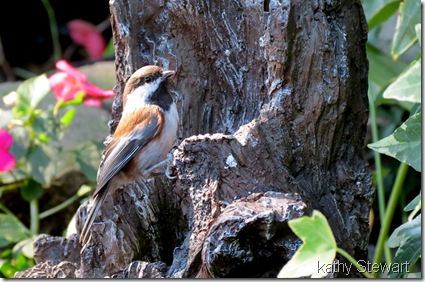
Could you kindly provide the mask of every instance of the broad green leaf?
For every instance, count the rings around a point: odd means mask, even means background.
[[[421,42],[421,24],[416,24],[415,27],[416,36],[420,45],[422,45]]]
[[[0,248],[3,248],[9,245],[11,243],[2,237],[0,237]],[[1,266],[1,262],[0,264]]]
[[[408,116],[412,116],[417,113],[421,112],[421,104],[419,103],[417,103],[413,105],[410,111],[410,115]]]
[[[413,46],[417,39],[415,29],[415,25],[421,23],[421,1],[417,0],[407,0],[400,4],[399,16],[396,29],[391,48],[391,54],[395,60],[412,46]]]
[[[368,43],[366,46],[368,60],[369,60],[369,83],[377,88],[376,92],[380,91],[389,85],[394,79],[400,75],[400,74],[407,66],[406,64],[400,61],[393,61],[389,54],[387,54],[370,44]]]
[[[76,155],[76,159],[79,165],[81,170],[87,177],[91,181],[95,182],[97,177],[97,172],[101,158],[101,151],[99,147],[95,144],[91,142],[89,142],[79,147],[74,151]]]
[[[29,177],[28,174],[28,173],[24,167],[20,166],[17,166],[8,172],[4,172],[0,173],[0,182],[4,184],[9,184],[18,182],[24,180]],[[2,187],[0,187],[0,194],[2,191]]]
[[[419,195],[414,198],[403,210],[406,212],[411,211],[416,208],[416,207],[419,203],[421,199],[421,193],[419,193]]]
[[[421,103],[421,64],[420,59],[412,63],[405,72],[404,72],[383,92],[383,97],[389,99],[395,99],[399,101],[405,101],[417,103]]]
[[[337,245],[330,227],[324,215],[315,209],[311,217],[303,217],[289,221],[288,223],[293,232],[303,241],[303,245],[299,248],[292,258],[282,269],[278,274],[278,278],[290,278],[311,276],[313,278],[319,278],[328,275],[326,271],[326,266],[331,265],[333,262],[336,255]]]
[[[76,156],[74,151],[70,150],[65,150],[60,153],[55,159],[56,169],[57,172],[62,174],[66,172],[73,171],[78,171],[79,167],[78,168],[78,164],[76,161]],[[61,175],[56,175],[59,176]]]
[[[393,262],[395,264],[402,265],[404,262],[408,267],[403,267],[396,271],[391,271],[388,275],[389,278],[401,278],[408,272],[410,267],[421,255],[422,236],[421,231],[421,215],[418,215],[416,218],[409,222],[407,222],[395,229],[393,233],[388,240],[387,244],[390,248],[394,248],[399,247],[395,255]]]
[[[33,237],[29,237],[17,243],[13,248],[14,255],[17,256],[22,253],[25,257],[29,258],[33,258],[34,256],[34,252],[33,245],[34,239]]]
[[[14,141],[11,148],[10,147],[10,152],[13,154],[16,159],[20,159],[25,157],[28,151],[30,144],[29,139],[29,133],[27,129],[21,126],[17,126],[8,131],[12,134]]]
[[[44,143],[40,144],[32,150],[28,158],[27,168],[34,180],[43,185],[48,186],[50,185],[51,181],[56,175],[56,166],[54,161],[59,155],[56,149]]]
[[[417,113],[407,119],[400,127],[395,130],[393,134],[374,143],[368,145],[368,147],[383,154],[385,154],[393,157],[404,163],[408,164],[418,171],[421,172],[421,113]]]
[[[371,30],[375,27],[384,22],[394,14],[397,10],[401,1],[399,0],[364,0],[363,5],[366,17],[368,22],[369,30]]]
[[[54,116],[53,111],[44,111],[36,116],[33,120],[33,127],[36,134],[37,139],[43,142],[43,137],[49,141],[60,141],[63,136],[64,132],[65,126],[61,124],[59,117]]]
[[[28,115],[32,111],[36,109],[41,100],[50,92],[50,88],[49,83],[47,76],[44,74],[39,76],[29,79],[25,81],[20,85],[16,91],[17,95],[17,99],[15,107],[12,110],[15,116],[19,118]]]
[[[29,202],[33,200],[39,199],[44,193],[44,191],[40,184],[32,179],[28,179],[30,180],[25,181],[24,185],[22,185],[21,190],[21,194],[22,198]]]
[[[49,93],[51,89],[49,84],[49,80],[45,74],[36,77],[28,80],[21,84],[18,89],[18,93],[21,91],[29,92],[30,96],[30,104],[32,108],[36,108],[43,98]]]
[[[20,224],[13,216],[5,214],[0,214],[0,238],[12,243],[18,242],[24,239],[28,238],[29,234],[27,234]]]

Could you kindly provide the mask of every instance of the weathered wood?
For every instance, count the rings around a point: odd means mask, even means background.
[[[288,227],[287,220],[307,214],[316,208],[327,216],[339,245],[358,259],[367,259],[368,218],[374,192],[369,168],[362,155],[367,118],[367,84],[368,64],[365,51],[367,28],[360,1],[347,0],[237,1],[154,1],[110,0],[116,53],[117,81],[111,132],[115,129],[122,108],[121,95],[127,78],[138,68],[147,64],[157,64],[177,71],[175,89],[181,117],[178,145],[174,152],[172,169],[177,177],[172,181],[162,177],[120,190],[106,199],[100,218],[93,226],[92,239],[82,250],[75,277],[273,277],[301,244]],[[87,206],[81,206],[78,216],[80,229],[85,216]],[[38,263],[54,260],[51,256],[39,256]],[[29,271],[21,277],[30,277]]]

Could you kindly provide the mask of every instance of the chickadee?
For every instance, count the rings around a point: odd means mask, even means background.
[[[109,191],[140,178],[148,178],[151,171],[165,163],[167,154],[172,147],[177,133],[178,123],[178,116],[176,105],[166,87],[167,79],[175,73],[174,71],[165,71],[161,68],[156,66],[145,66],[136,71],[126,83],[123,95],[123,109],[122,116],[109,144],[105,148],[105,152],[102,166],[99,171],[97,179],[97,187],[93,195],[93,204],[80,236],[80,243],[84,244],[88,241],[91,227],[105,198]]]

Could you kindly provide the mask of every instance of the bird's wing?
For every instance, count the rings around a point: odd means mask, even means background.
[[[134,123],[125,122],[127,118],[132,118],[131,114],[127,116],[122,120],[121,120],[116,130],[112,141],[107,145],[103,164],[99,172],[97,180],[98,184],[96,190],[93,195],[94,198],[120,170],[134,157],[137,152],[149,143],[149,141],[156,137],[161,131],[163,124],[163,114],[159,107],[153,106],[149,106],[134,112],[133,121],[138,121]],[[133,125],[136,124],[134,128],[129,130],[129,126]]]

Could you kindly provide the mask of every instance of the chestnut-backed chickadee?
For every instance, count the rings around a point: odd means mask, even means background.
[[[140,178],[148,178],[151,171],[165,163],[167,154],[172,147],[176,136],[178,125],[178,116],[176,105],[166,87],[167,79],[174,74],[174,71],[166,71],[156,66],[145,66],[135,72],[126,83],[123,95],[123,110],[121,119],[110,141],[105,148],[103,163],[99,170],[97,180],[97,187],[93,195],[93,204],[80,236],[80,243],[84,244],[88,241],[91,227],[109,191]]]

